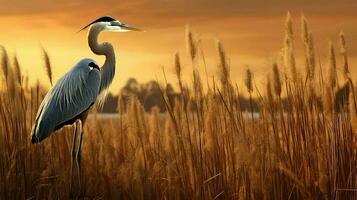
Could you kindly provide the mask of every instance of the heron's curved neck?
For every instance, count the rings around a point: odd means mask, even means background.
[[[112,81],[114,77],[115,69],[115,55],[113,47],[110,43],[106,42],[100,43],[98,43],[98,37],[100,33],[100,32],[104,30],[104,28],[102,25],[98,25],[94,24],[90,28],[88,32],[88,42],[89,46],[93,53],[97,54],[98,55],[105,55],[106,59],[102,67],[101,68],[101,81],[100,92],[101,92],[107,88],[108,88]]]

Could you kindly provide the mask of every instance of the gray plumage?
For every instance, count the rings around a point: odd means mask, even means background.
[[[33,143],[40,142],[51,134],[54,130],[61,128],[60,126],[70,120],[75,118],[83,112],[90,108],[91,105],[95,102],[98,95],[101,79],[100,70],[88,66],[91,62],[95,63],[95,61],[91,59],[83,59],[71,70],[62,77],[47,94],[39,107],[39,111],[37,114],[34,127],[31,134]]]

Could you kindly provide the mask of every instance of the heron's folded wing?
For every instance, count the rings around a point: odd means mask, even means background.
[[[46,137],[59,125],[74,118],[86,110],[95,102],[99,92],[100,82],[100,72],[96,69],[91,69],[88,67],[79,67],[77,66],[63,76],[49,92],[44,99],[39,109],[39,112],[36,118],[36,123],[32,134],[36,134],[40,141]]]
[[[80,114],[87,109],[95,102],[99,92],[100,82],[100,75],[99,71],[95,69],[91,70],[81,70],[84,68],[80,68],[80,70],[74,70],[74,72],[64,77],[64,80],[60,83],[59,87],[55,89],[54,94],[55,103],[53,104],[61,115],[61,119],[58,119],[62,122],[66,121]]]

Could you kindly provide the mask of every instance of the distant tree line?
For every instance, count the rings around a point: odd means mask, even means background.
[[[129,78],[124,86],[120,90],[119,95],[115,95],[109,93],[106,101],[103,107],[102,113],[113,113],[118,112],[118,101],[119,96],[122,98],[121,100],[125,106],[128,102],[131,96],[136,96],[144,107],[145,111],[149,111],[155,106],[159,108],[161,113],[166,111],[165,104],[163,100],[159,85],[156,81],[152,80],[145,83],[140,83],[134,78]],[[336,91],[336,107],[337,111],[340,110],[340,105],[346,105],[348,94],[348,86],[344,85]],[[161,90],[163,90],[167,96],[170,102],[173,104],[175,98],[179,98],[180,93],[176,92],[171,84],[167,84],[165,87],[161,86]],[[240,100],[241,109],[243,110],[250,111],[250,107],[249,98],[241,96],[239,100]],[[256,99],[253,99],[252,102],[253,111],[259,111],[258,103]],[[317,97],[321,108],[322,110],[322,101],[320,97]],[[287,100],[283,99],[283,104],[286,109],[288,105],[284,102]]]
[[[146,111],[149,111],[155,106],[159,108],[161,112],[166,112],[165,103],[163,100],[159,85],[157,82],[152,80],[145,83],[140,83],[134,78],[129,78],[124,86],[121,88],[118,96],[113,94],[109,93],[106,101],[103,107],[102,113],[114,113],[118,111],[118,97],[122,98],[123,104],[126,105],[130,98],[130,96],[136,96],[144,107]],[[176,92],[171,84],[167,84],[165,87],[161,86],[161,90],[167,95],[169,102],[173,103],[175,98],[179,97],[180,93]],[[249,99],[242,97],[241,102],[242,109],[250,109],[249,104]],[[257,104],[253,101],[253,107],[256,111],[258,108]]]
[[[119,96],[124,105],[127,105],[128,101],[129,101],[131,96],[136,96],[144,107],[146,111],[149,111],[155,106],[159,108],[161,113],[166,111],[164,101],[163,101],[159,86],[157,82],[152,80],[145,83],[140,83],[134,78],[129,78],[123,88],[121,88],[118,96],[115,96],[110,93],[109,92],[108,97],[104,105],[102,112],[107,113],[113,113],[118,111]],[[179,94],[175,92],[171,84],[167,84],[164,88],[162,86],[161,90],[168,96],[170,102],[172,102]]]

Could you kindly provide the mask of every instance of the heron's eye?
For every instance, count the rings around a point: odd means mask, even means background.
[[[119,26],[123,25],[123,23],[119,21],[115,20],[117,21],[113,21],[109,23],[113,26]]]
[[[97,66],[99,65],[97,65],[93,62],[91,62],[88,64],[91,69],[92,71],[92,69],[96,69],[100,71],[100,68]]]

